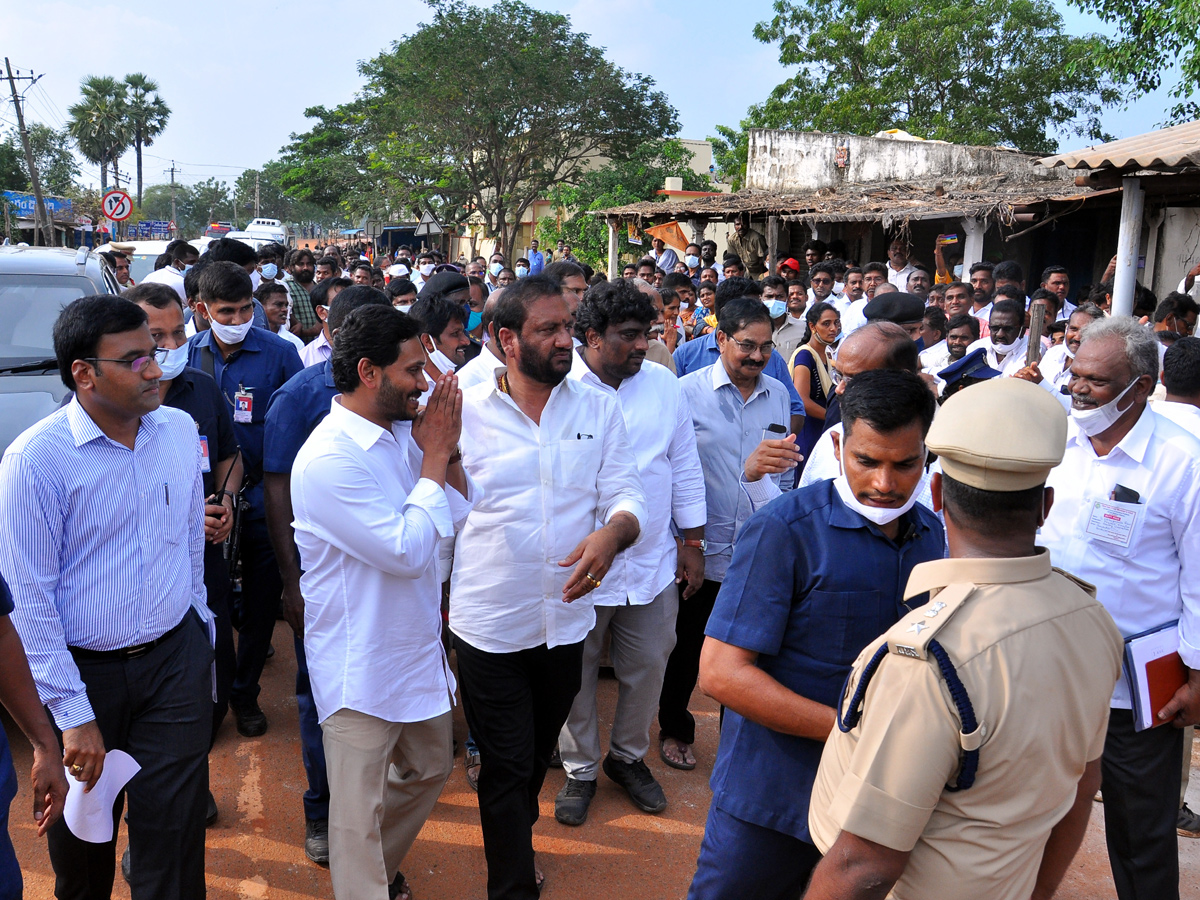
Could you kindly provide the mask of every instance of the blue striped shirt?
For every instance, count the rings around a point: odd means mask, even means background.
[[[142,417],[133,450],[107,438],[75,398],[71,403],[28,429],[11,444],[0,462],[0,566],[16,603],[11,619],[23,642],[40,696],[61,729],[76,727],[96,718],[68,646],[104,651],[152,641],[179,623],[191,605],[206,623],[210,618],[203,579],[204,526],[200,452],[196,426],[187,414],[164,406]]]

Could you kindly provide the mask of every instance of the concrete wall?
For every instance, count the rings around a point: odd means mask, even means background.
[[[1075,173],[1062,169],[1050,170],[1029,165],[1033,156],[1013,150],[975,147],[936,142],[809,132],[793,132],[756,129],[750,131],[746,186],[750,189],[781,192],[811,190],[848,183],[869,183],[943,177],[983,176],[1007,173],[1022,179],[1073,179]],[[837,168],[836,155],[840,145],[849,149],[848,167]]]
[[[1165,209],[1161,228],[1158,232],[1157,251],[1154,256],[1151,288],[1160,300],[1175,289],[1191,267],[1200,261],[1200,209],[1170,207]],[[1145,284],[1146,274],[1139,271],[1138,276]],[[1146,218],[1149,223],[1152,215],[1147,212]]]

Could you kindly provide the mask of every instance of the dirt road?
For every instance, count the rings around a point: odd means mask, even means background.
[[[211,781],[220,812],[218,823],[207,833],[208,896],[214,900],[307,900],[333,897],[328,871],[311,864],[303,854],[304,823],[300,797],[306,784],[301,762],[293,687],[295,668],[290,630],[280,621],[275,634],[276,657],[269,661],[263,679],[263,706],[271,722],[269,733],[258,739],[242,739],[228,719],[212,755]],[[535,849],[548,881],[542,897],[617,900],[646,897],[684,898],[691,879],[710,796],[707,781],[717,745],[717,706],[697,693],[691,706],[698,714],[698,769],[689,773],[667,768],[654,753],[648,763],[663,785],[670,804],[663,814],[651,817],[636,810],[622,791],[602,776],[588,822],[580,828],[563,827],[553,820],[553,799],[563,782],[562,771],[551,771],[542,795],[542,818],[535,828]],[[455,771],[403,868],[418,900],[474,900],[485,897],[485,872],[475,794],[466,786],[459,747]],[[47,900],[53,896],[53,876],[43,841],[38,840],[29,813],[28,775],[31,753],[22,736],[6,721],[22,790],[12,807],[12,836],[26,877],[26,900]],[[1057,896],[1063,900],[1106,900],[1115,896],[1105,855],[1100,805],[1096,803],[1086,842]],[[1200,841],[1180,838],[1183,900],[1200,900]],[[615,700],[615,682],[603,678],[600,685],[601,734],[606,735]],[[1190,793],[1192,808],[1200,808],[1200,754],[1196,756]],[[461,743],[466,731],[459,708],[454,732]],[[129,898],[127,887],[118,875],[114,897]]]

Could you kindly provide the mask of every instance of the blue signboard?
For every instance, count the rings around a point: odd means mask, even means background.
[[[131,237],[142,240],[170,240],[170,222],[165,220],[144,220],[131,227]]]
[[[2,195],[15,207],[19,216],[30,218],[34,218],[36,206],[36,200],[34,194],[5,190]],[[71,199],[43,195],[43,199],[47,213],[55,220],[65,221],[73,219]]]

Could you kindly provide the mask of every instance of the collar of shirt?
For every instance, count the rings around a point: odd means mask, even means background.
[[[252,327],[240,345],[233,349],[231,356],[243,352],[257,353],[263,350],[262,344],[256,332],[262,330]],[[198,333],[193,340],[198,347],[209,347],[221,358],[219,349],[210,328]],[[225,357],[225,362],[229,363],[229,358]]]
[[[1039,546],[1033,556],[1014,558],[997,558],[943,559],[921,563],[911,571],[904,596],[905,600],[955,583],[1005,584],[1025,582],[1047,577],[1052,571],[1049,551]]]
[[[343,406],[338,396],[332,400],[329,416],[333,421],[333,425],[338,428],[357,444],[362,450],[367,451],[387,435],[391,435],[396,441],[401,452],[407,454],[409,441],[411,437],[411,422],[394,422],[390,432]]]
[[[1151,438],[1154,432],[1154,416],[1147,414],[1151,411],[1147,405],[1131,429],[1110,452],[1110,457],[1118,451],[1139,464],[1143,461]],[[1094,448],[1090,440],[1071,419],[1069,423],[1067,446],[1075,445],[1096,457]]]
[[[727,385],[740,396],[740,389],[733,384],[725,367],[723,360],[719,359],[712,366],[711,378],[713,390],[716,391]],[[749,398],[743,401],[743,405],[748,405],[766,390],[761,372],[757,378],[754,390]]]
[[[76,448],[97,439],[103,439],[115,444],[99,427],[79,402],[77,394],[67,407],[67,417]],[[163,419],[163,415],[158,409],[142,416],[135,440],[135,449],[139,449],[145,442],[151,438]]]

